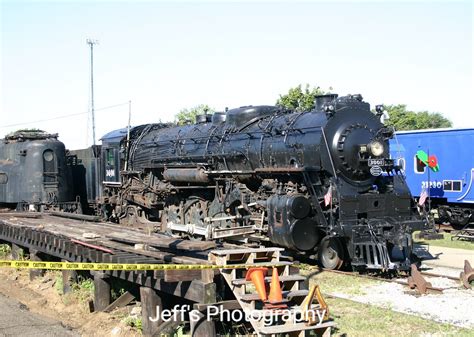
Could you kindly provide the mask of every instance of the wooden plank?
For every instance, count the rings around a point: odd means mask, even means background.
[[[216,244],[212,241],[193,241],[171,238],[165,235],[155,233],[151,235],[136,230],[113,224],[99,223],[54,217],[50,215],[42,214],[42,219],[19,219],[17,218],[7,219],[0,214],[0,219],[5,221],[15,226],[40,227],[42,231],[48,231],[57,235],[61,234],[78,239],[82,238],[83,233],[92,232],[102,236],[119,242],[148,244],[155,247],[173,250],[203,251],[215,248]]]
[[[94,272],[94,307],[95,311],[101,311],[108,307],[110,303],[111,297],[111,292],[109,280],[107,275],[102,272]]]
[[[305,281],[306,279],[307,278],[298,274],[292,274],[294,275],[289,275],[285,276],[285,275],[279,277],[280,282],[286,282],[301,281]],[[232,281],[233,286],[234,285],[252,284],[252,281],[248,281],[245,279],[236,279]],[[265,282],[270,283],[272,278],[271,276],[268,276],[264,278]]]
[[[29,277],[30,281],[34,280],[35,278],[43,276],[45,274],[45,270],[39,269],[30,269],[29,272]],[[30,251],[29,256],[31,261],[42,261],[42,260],[38,251],[36,250],[30,249]]]
[[[6,217],[25,218],[31,218],[35,219],[42,218],[42,214],[41,213],[23,212],[7,212],[5,213],[1,213],[1,216],[4,217],[4,216]]]
[[[133,300],[136,298],[129,292],[127,291],[105,308],[103,311],[107,313],[110,312],[116,308],[121,307],[123,307],[127,305]]]
[[[147,250],[143,249],[135,248],[129,245],[121,243],[111,241],[107,240],[108,241],[100,241],[102,245],[111,248],[141,255],[152,257],[162,261],[163,262],[173,263],[180,264],[212,264],[206,260],[198,258],[183,256],[178,256],[173,253],[167,252]]]
[[[191,332],[191,336],[194,337],[203,337],[216,336],[215,322],[212,320],[206,320],[207,316],[200,312],[196,315],[200,318],[197,320],[191,320],[190,324]]]
[[[142,334],[145,336],[153,336],[157,331],[159,326],[163,321],[157,318],[157,307],[159,307],[161,312],[163,308],[162,298],[157,294],[155,290],[147,287],[140,287],[140,299],[142,311]]]
[[[172,260],[173,263],[184,264],[204,264],[202,265],[212,264],[206,260],[195,258],[184,256],[174,256]]]
[[[206,283],[210,283],[214,282],[214,277],[219,273],[217,270],[213,270],[205,269],[201,271],[201,277],[202,281]]]
[[[21,256],[22,258],[23,253],[23,249],[19,246],[16,244],[12,243],[11,246],[11,251],[12,259],[15,260],[19,260]]]
[[[208,283],[195,279],[192,281],[165,282],[164,277],[164,271],[153,271],[153,273],[141,274],[125,271],[106,271],[107,274],[115,277],[123,279],[142,286],[150,287],[161,292],[183,298],[194,302],[203,303],[209,303],[216,302],[216,283]]]
[[[115,242],[108,240],[107,241],[101,240],[101,244],[107,247],[128,252],[135,253],[146,256],[152,257],[158,260],[165,262],[171,262],[171,258],[175,255],[174,254],[165,252],[154,251],[150,251],[141,249],[137,249],[132,246],[126,244]]]
[[[175,239],[163,236],[156,235],[145,237],[142,235],[135,235],[131,236],[127,233],[114,233],[105,236],[108,238],[115,241],[135,244],[137,243],[142,244],[146,244],[155,247],[160,248],[164,248],[172,250],[204,251],[215,248],[216,246],[215,242],[211,241],[192,241],[179,239]]]
[[[296,263],[285,261],[282,261],[278,262],[264,262],[244,263],[229,263],[222,266],[227,266],[231,267],[234,265],[239,265],[237,266],[244,265],[248,265],[247,269],[248,268],[253,267],[259,267],[259,266],[271,268],[272,267],[287,266],[291,266],[295,264]],[[225,267],[221,269],[226,269]]]
[[[302,331],[313,330],[319,334],[323,334],[326,330],[336,326],[336,324],[332,321],[327,321],[329,322],[324,322],[319,325],[308,325],[305,323],[299,323],[288,325],[281,325],[265,326],[261,327],[260,332],[262,334],[268,335],[281,334]]]
[[[308,290],[298,290],[294,291],[282,291],[283,299],[286,299],[294,297],[303,297],[308,295]],[[254,293],[250,294],[245,294],[240,297],[244,301],[255,301],[260,299],[259,295],[257,293]]]
[[[71,293],[72,289],[72,284],[73,284],[78,281],[77,280],[77,271],[73,270],[62,270],[62,274],[63,290],[62,288],[63,294]],[[67,262],[66,258],[61,260],[63,262]]]
[[[165,270],[164,273],[164,282],[168,282],[191,281],[197,279],[201,279],[201,270]]]
[[[175,296],[184,298],[195,302],[204,303],[209,303],[216,302],[216,283],[205,283],[200,280],[187,281],[173,282],[166,282],[163,280],[153,280],[153,288],[161,291]]]
[[[230,249],[226,249],[218,250],[220,249],[213,250],[209,253],[221,256],[225,255],[242,254],[256,253],[269,252],[284,251],[284,248],[276,247],[269,247],[267,248],[252,248]]]

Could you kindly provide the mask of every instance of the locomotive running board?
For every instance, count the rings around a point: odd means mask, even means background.
[[[254,226],[240,226],[242,227],[229,228],[217,229],[213,229],[212,234],[212,238],[214,239],[230,237],[235,236],[240,236],[244,235],[253,234],[255,233]]]

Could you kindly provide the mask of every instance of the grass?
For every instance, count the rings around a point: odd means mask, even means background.
[[[10,259],[12,258],[11,253],[11,246],[8,244],[0,244],[0,259]],[[29,259],[28,255],[26,255],[23,249],[19,249],[18,252],[18,259],[21,260],[27,260]]]
[[[127,290],[128,288],[129,290],[133,285],[127,281],[113,278],[112,280],[111,278],[111,300],[114,301],[124,294]]]
[[[325,293],[334,293],[341,292],[352,295],[361,295],[365,294],[365,287],[380,283],[378,281],[345,275],[326,272],[319,272],[318,269],[313,267],[312,269],[301,270],[301,274],[310,278],[310,286],[314,283],[319,284],[322,292]]]
[[[94,283],[92,279],[79,279],[78,283],[73,283],[71,287],[73,293],[81,302],[85,302],[91,299],[93,299],[94,291]]]
[[[472,330],[460,328],[447,324],[439,323],[419,317],[396,312],[391,310],[370,305],[362,304],[347,300],[330,298],[326,300],[328,304],[331,316],[337,325],[335,335],[345,334],[348,336],[362,336],[364,337],[373,336],[457,336],[464,337],[473,336],[474,332]]]
[[[63,281],[62,274],[60,271],[56,271],[58,272],[55,272],[55,285],[54,283],[55,290],[59,293],[57,294],[63,295]]]
[[[452,248],[472,250],[474,250],[474,245],[473,243],[469,241],[460,240],[454,239],[456,240],[452,240],[450,239],[454,236],[448,233],[443,233],[444,237],[443,239],[435,240],[424,240],[416,239],[415,238],[414,243],[423,244],[427,244],[433,246],[445,247]],[[419,232],[415,232],[414,235],[418,233]]]
[[[127,291],[123,288],[121,288],[117,290],[112,288],[111,291],[111,301],[114,301],[124,294]]]
[[[11,249],[9,245],[7,244],[1,244],[0,247],[0,259],[4,259],[10,255],[11,251]]]
[[[473,336],[474,334],[472,330],[460,328],[447,324],[438,323],[421,317],[400,313],[393,311],[388,308],[383,308],[372,305],[358,303],[353,301],[325,296],[330,311],[330,315],[337,325],[334,335],[361,336],[437,336]],[[319,284],[323,293],[340,293],[356,295],[365,294],[365,287],[381,282],[379,281],[326,272],[318,272],[318,268],[308,267],[301,270],[301,274],[309,277],[310,285],[314,283]]]
[[[138,317],[132,317],[130,316],[126,318],[123,321],[124,324],[133,328],[137,329],[138,331],[142,331],[142,319]]]

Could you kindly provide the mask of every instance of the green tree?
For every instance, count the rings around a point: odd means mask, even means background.
[[[214,112],[214,109],[205,104],[200,104],[200,105],[193,107],[189,109],[186,108],[181,110],[175,117],[175,120],[178,125],[183,125],[187,123],[188,121],[192,123],[195,123],[197,114],[198,115],[205,114],[210,114]]]
[[[383,106],[389,115],[389,119],[385,121],[385,125],[394,126],[396,130],[411,130],[424,129],[441,128],[452,127],[452,122],[439,113],[433,113],[426,111],[416,112],[408,110],[405,104],[399,104],[397,105],[393,105]]]
[[[293,88],[290,88],[287,94],[281,95],[280,96],[276,103],[278,105],[293,111],[308,111],[314,109],[314,99],[316,95],[321,95],[329,92],[332,88],[330,86],[329,91],[326,92],[319,87],[310,88],[310,84],[306,84],[305,88],[303,89],[301,84]]]

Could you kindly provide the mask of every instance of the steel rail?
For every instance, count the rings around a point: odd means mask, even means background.
[[[409,286],[408,282],[405,282],[401,280],[392,279],[388,279],[381,277],[366,275],[358,274],[353,272],[349,272],[337,270],[333,270],[324,268],[319,268],[320,270],[338,274],[347,275],[355,277],[363,278],[373,280],[400,284],[405,286]],[[446,289],[444,288],[440,288],[431,286],[427,286],[427,289],[433,292],[440,293],[441,293]]]

